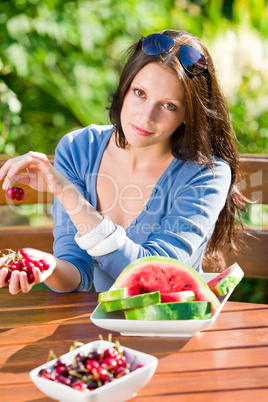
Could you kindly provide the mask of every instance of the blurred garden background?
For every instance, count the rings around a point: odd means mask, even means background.
[[[66,132],[94,123],[109,124],[107,108],[110,96],[116,85],[118,77],[118,63],[129,44],[152,32],[167,28],[190,31],[202,39],[211,53],[228,100],[231,118],[238,141],[238,148],[241,153],[268,153],[268,6],[266,0],[127,0],[0,0],[0,157],[10,157],[33,150],[52,155],[58,142]],[[0,209],[0,225],[4,226],[29,222],[33,225],[40,224],[51,224],[49,209],[39,209],[34,212],[32,207],[23,206],[15,212]],[[268,304],[268,283],[263,279],[246,278],[235,290],[231,300],[236,300]],[[244,215],[245,223],[250,226],[268,226],[268,206],[254,206]]]

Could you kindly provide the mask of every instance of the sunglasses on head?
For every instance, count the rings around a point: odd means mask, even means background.
[[[188,45],[182,44],[179,49],[178,58],[182,66],[187,73],[193,76],[196,76],[200,74],[205,70],[207,70],[207,61],[204,55],[200,51],[193,47]],[[142,49],[145,54],[150,55],[158,55],[170,51],[175,45],[176,41],[183,43],[179,40],[175,40],[168,36],[164,34],[158,33],[154,33],[156,34],[151,34],[144,38],[142,38]]]

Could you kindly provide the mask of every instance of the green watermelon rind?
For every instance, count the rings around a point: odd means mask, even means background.
[[[191,302],[178,302],[164,303],[151,305],[144,307],[136,308],[125,310],[125,318],[128,320],[161,321],[162,320],[206,320],[211,318],[211,303],[204,301],[193,301]]]
[[[235,263],[229,268],[232,268],[232,271],[215,286],[210,288],[213,293],[217,296],[224,296],[237,286],[237,285],[242,279],[244,275],[243,271],[237,263]]]
[[[153,292],[134,296],[123,299],[104,302],[102,303],[103,309],[104,307],[105,312],[111,312],[119,310],[125,310],[138,307],[147,306],[147,305],[160,303],[161,300],[159,291],[155,291],[157,292]]]
[[[105,302],[115,300],[123,299],[127,297],[128,297],[128,293],[127,288],[123,288],[119,289],[113,290],[99,293],[98,298],[98,302]]]
[[[134,261],[127,266],[120,274],[114,283],[114,287],[118,289],[122,287],[130,286],[131,285],[126,283],[127,277],[135,267],[140,267],[144,264],[153,263],[161,263],[174,264],[174,265],[184,269],[190,273],[192,280],[198,283],[200,289],[202,289],[206,298],[204,301],[210,301],[213,314],[220,306],[220,302],[216,296],[209,288],[206,283],[196,271],[192,268],[183,263],[178,260],[172,258],[161,256],[149,256],[147,257],[143,257]],[[187,290],[191,290],[190,288]]]

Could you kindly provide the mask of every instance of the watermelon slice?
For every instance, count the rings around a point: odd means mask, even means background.
[[[141,287],[141,292],[144,293],[158,291],[162,294],[165,293],[187,291],[193,291],[197,301],[204,301],[211,302],[211,310],[213,314],[220,305],[220,302],[213,292],[209,288],[206,283],[195,270],[182,263],[175,259],[161,256],[151,256],[136,260],[127,266],[121,273],[116,280],[114,285],[116,289],[138,285]]]
[[[199,302],[194,301],[192,302],[182,302],[166,303],[150,305],[145,307],[136,308],[130,309],[125,311],[125,318],[129,320],[202,320],[211,318],[211,309],[210,302],[198,301]]]
[[[102,305],[105,311],[106,312],[110,312],[120,310],[128,309],[136,307],[147,306],[147,305],[160,303],[161,300],[159,291],[155,291],[157,292],[145,293],[147,294],[138,295],[124,299],[103,302]]]
[[[191,301],[195,300],[195,296],[193,291],[183,291],[179,292],[161,293],[161,303],[178,302],[184,302]]]
[[[224,296],[240,282],[244,275],[244,273],[240,267],[237,263],[235,263],[207,283],[207,284],[213,293],[217,296]]]
[[[141,293],[140,288],[138,285],[134,285],[134,286],[127,288],[118,289],[99,293],[98,298],[98,302],[103,302],[115,300],[123,299],[137,295]]]

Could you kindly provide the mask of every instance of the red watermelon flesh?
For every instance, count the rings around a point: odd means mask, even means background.
[[[129,287],[135,285],[140,285],[142,293],[146,292],[160,291],[160,293],[169,293],[193,290],[197,301],[207,301],[211,302],[212,312],[213,314],[220,305],[220,302],[197,272],[191,268],[175,259],[161,256],[153,256],[149,257],[145,257],[137,260],[128,265],[121,273],[115,282],[114,286],[118,289],[124,287]]]
[[[184,302],[191,301],[195,300],[195,296],[193,292],[191,291],[184,291],[180,292],[161,293],[161,303],[180,302]]]
[[[235,263],[207,283],[207,284],[213,293],[217,296],[224,296],[240,282],[244,275],[243,271],[237,263]]]

